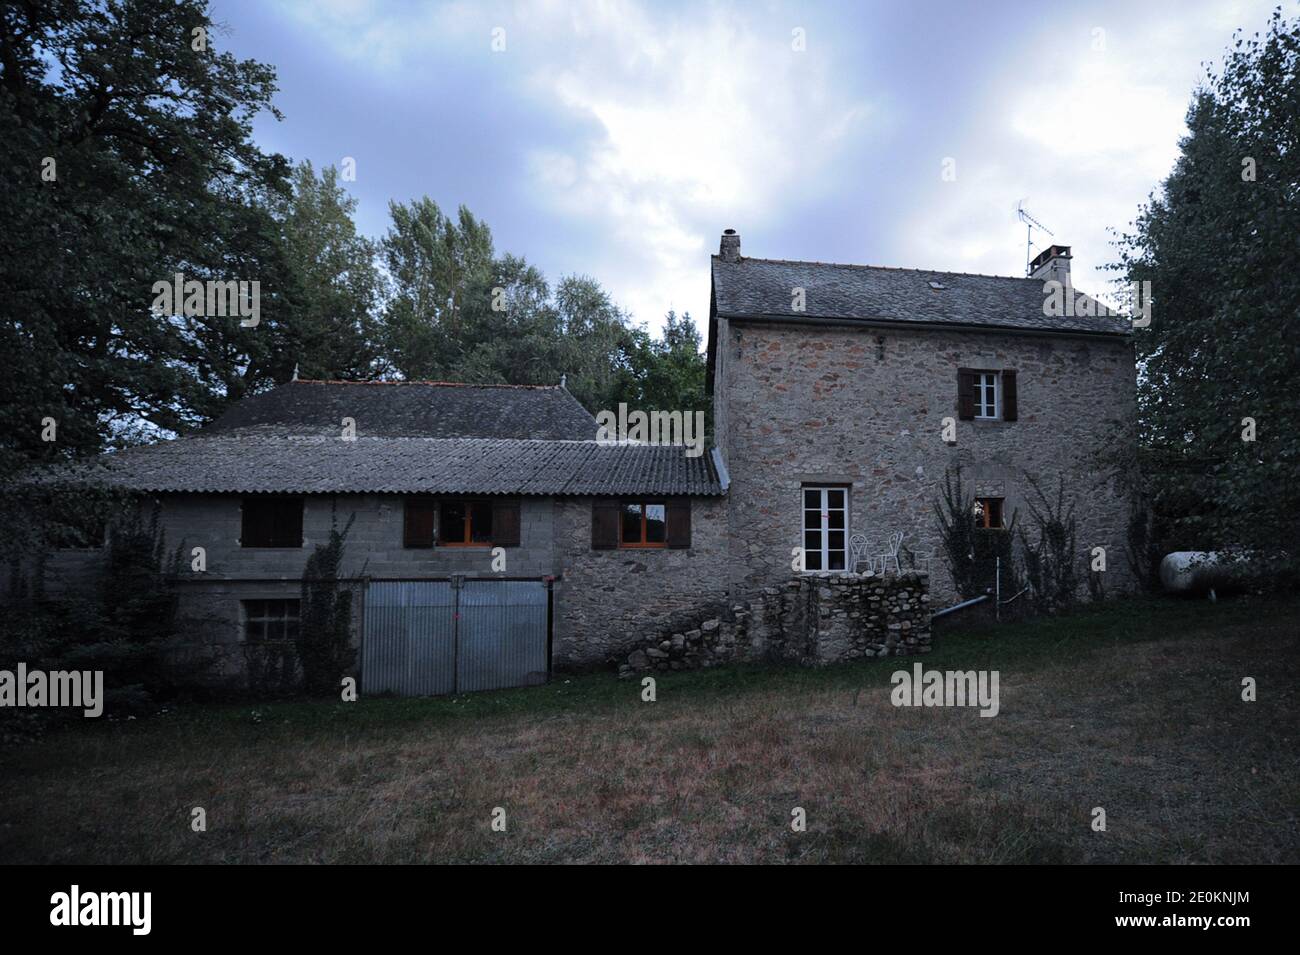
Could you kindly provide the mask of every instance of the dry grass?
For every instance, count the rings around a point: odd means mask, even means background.
[[[889,703],[889,673],[912,662],[879,661],[825,671],[759,670],[679,675],[659,681],[659,702],[641,703],[638,686],[599,675],[545,687],[450,700],[264,706],[256,723],[248,706],[195,708],[137,724],[85,726],[10,753],[0,759],[0,860],[7,862],[1300,862],[1296,693],[1299,608],[1293,603],[1212,608],[1138,604],[1084,616],[945,638],[926,667],[997,667],[1001,672],[1001,714],[989,720],[971,709],[896,709]],[[194,805],[207,809],[208,831],[194,834],[188,822]],[[496,805],[507,810],[508,832],[492,833],[488,821]],[[1257,678],[1259,701],[1240,701],[1241,677]],[[791,808],[807,810],[808,832],[791,832]],[[1092,807],[1106,808],[1108,832],[1090,830]]]

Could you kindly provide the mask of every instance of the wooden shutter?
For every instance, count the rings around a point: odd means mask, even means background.
[[[434,546],[434,517],[437,509],[434,501],[426,499],[409,498],[405,499],[403,546],[407,548],[430,548]]]
[[[510,501],[498,502],[494,501],[492,507],[492,542],[493,546],[516,547],[520,545],[520,503],[516,501]]]
[[[958,417],[962,420],[973,420],[975,416],[975,386],[976,372],[971,369],[958,369]]]
[[[264,499],[253,497],[244,497],[241,503],[241,523],[240,542],[242,547],[269,547],[272,534],[270,515]]]
[[[666,519],[666,543],[669,548],[689,548],[691,544],[691,502],[689,498],[668,500],[665,507]]]
[[[1009,422],[1018,421],[1017,379],[1016,370],[1003,370],[1001,374],[1002,382],[1003,420]]]
[[[592,549],[612,549],[617,548],[619,540],[620,518],[620,508],[618,503],[614,501],[597,501],[593,503],[592,516]]]
[[[302,547],[303,498],[279,498],[274,501],[275,547]]]

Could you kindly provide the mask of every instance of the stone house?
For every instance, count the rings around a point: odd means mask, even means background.
[[[730,229],[713,259],[707,357],[716,446],[696,457],[675,446],[599,441],[597,421],[565,388],[431,383],[293,381],[242,401],[195,435],[103,456],[98,476],[157,503],[168,540],[203,556],[180,575],[186,644],[198,653],[216,653],[224,677],[245,680],[260,649],[290,641],[298,628],[301,578],[309,553],[349,521],[345,574],[353,578],[362,691],[432,693],[536,682],[553,670],[633,664],[685,666],[773,656],[809,662],[928,648],[928,607],[953,599],[943,560],[896,581],[847,577],[850,540],[862,533],[878,552],[891,532],[904,531],[909,552],[938,548],[934,503],[945,471],[960,460],[985,525],[995,529],[1022,505],[1031,478],[1051,485],[1063,477],[1078,503],[1081,549],[1106,548],[1109,591],[1125,589],[1123,546],[1127,503],[1088,456],[1107,441],[1133,442],[1136,371],[1124,320],[1044,316],[1043,278],[1068,279],[1069,249],[1054,246],[1041,256],[1030,279],[746,258]],[[85,580],[97,553],[63,552],[49,565],[54,578]],[[791,572],[794,549],[803,547],[804,573]]]
[[[731,480],[726,499],[732,585],[739,594],[788,579],[793,548],[804,546],[808,570],[842,571],[854,533],[866,535],[877,553],[892,532],[905,532],[905,549],[937,554],[940,543],[935,507],[946,472],[960,463],[966,492],[980,505],[979,522],[996,529],[1025,514],[1031,479],[1054,495],[1062,478],[1076,508],[1079,547],[1090,559],[1096,546],[1106,549],[1105,589],[1120,592],[1132,585],[1124,555],[1128,500],[1098,466],[1096,455],[1136,442],[1136,370],[1127,320],[1112,315],[1045,315],[1045,281],[1057,281],[1070,292],[1069,247],[1053,246],[1039,255],[1026,278],[751,258],[740,255],[740,236],[728,229],[714,258],[708,334],[708,383],[713,402],[716,444]],[[944,560],[931,561],[933,599],[946,603],[956,595]]]
[[[405,692],[468,689],[542,679],[549,670],[606,664],[624,651],[621,641],[655,615],[694,608],[726,591],[723,487],[713,453],[688,458],[678,447],[598,443],[596,419],[564,388],[433,383],[363,383],[296,380],[241,401],[197,434],[103,456],[92,475],[157,503],[168,546],[182,545],[187,562],[178,580],[188,645],[197,653],[217,653],[224,676],[244,676],[250,645],[293,639],[299,620],[301,579],[308,556],[348,522],[343,576],[358,578],[357,632],[365,664],[364,634],[373,635],[372,688]],[[97,551],[61,552],[51,564],[52,583],[90,580]],[[424,635],[460,629],[460,637],[443,656],[419,644]],[[393,636],[411,613],[426,615],[407,636]],[[501,659],[503,642],[527,648],[520,659]],[[202,548],[202,567],[194,569],[193,548]]]

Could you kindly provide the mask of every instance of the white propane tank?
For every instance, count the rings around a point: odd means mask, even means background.
[[[1171,593],[1202,593],[1213,589],[1221,591],[1241,585],[1246,567],[1245,556],[1234,556],[1217,552],[1200,552],[1187,551],[1170,553],[1161,560],[1159,575],[1164,588]]]

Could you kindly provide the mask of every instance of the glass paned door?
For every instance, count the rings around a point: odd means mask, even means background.
[[[806,571],[841,571],[845,569],[848,528],[847,515],[847,489],[843,487],[806,487],[802,488],[803,502],[803,543]]]

